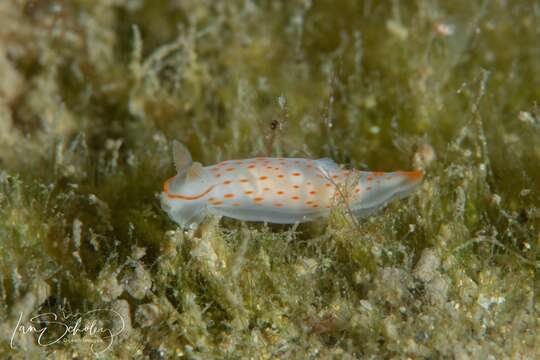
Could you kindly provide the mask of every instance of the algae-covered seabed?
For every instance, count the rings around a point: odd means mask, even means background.
[[[77,0],[12,0],[0,2],[0,352],[5,357],[199,358],[232,358],[537,358],[540,354],[539,252],[540,136],[540,5],[532,1],[343,1]],[[164,179],[174,174],[169,143],[178,138],[192,150],[194,159],[208,165],[226,159],[263,155],[315,157],[328,156],[347,166],[370,170],[424,169],[425,181],[413,195],[356,224],[338,203],[329,219],[297,226],[277,226],[210,218],[196,231],[182,231],[161,211],[158,198]],[[46,312],[63,324],[72,325],[81,317],[81,327],[64,334],[64,326],[31,319]],[[91,321],[94,328],[115,333],[111,347],[105,332],[91,333]]]

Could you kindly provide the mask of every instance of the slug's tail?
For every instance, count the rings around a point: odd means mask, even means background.
[[[369,214],[383,207],[394,199],[406,197],[421,184],[424,174],[420,171],[398,171],[385,173],[379,172],[360,172],[359,184],[360,192],[351,200],[351,208],[355,215],[361,217]]]

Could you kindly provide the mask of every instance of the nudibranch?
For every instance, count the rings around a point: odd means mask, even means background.
[[[332,205],[345,201],[348,209],[356,216],[362,216],[382,207],[393,199],[406,196],[420,184],[423,176],[422,171],[370,172],[344,169],[330,159],[278,158],[261,157],[249,159],[224,161],[215,165],[203,167],[200,163],[193,162],[190,153],[185,146],[174,140],[173,145],[173,154],[177,175],[165,181],[161,198],[162,207],[174,222],[183,227],[195,226],[201,222],[208,213],[246,221],[255,221],[272,223],[289,224],[304,222],[329,215]]]

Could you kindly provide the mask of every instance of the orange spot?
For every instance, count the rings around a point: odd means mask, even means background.
[[[234,167],[230,167],[225,170],[229,172],[236,170],[235,169]]]
[[[221,177],[221,173],[220,175],[219,173],[214,176],[217,178]]]
[[[309,205],[313,203],[313,201],[307,201],[307,202],[305,203]]]
[[[279,208],[283,207],[283,204],[281,203],[276,203],[275,206]]]
[[[295,189],[299,189],[301,187],[298,185],[293,185],[292,187]]]
[[[270,188],[266,187],[262,189],[264,190],[262,191],[270,191]]]
[[[315,195],[316,193],[316,191],[310,191],[309,194],[311,195]]]
[[[235,202],[231,204],[234,206],[239,206],[242,204],[238,202]]]
[[[272,168],[272,166],[268,166],[265,168],[271,170]]]
[[[250,182],[246,179],[242,179],[238,181],[241,183],[245,183]]]
[[[234,163],[238,164],[242,164],[243,162],[239,160],[238,160]]]
[[[318,204],[314,204],[310,206],[313,208],[317,208],[318,206]]]
[[[294,172],[293,174],[292,172],[292,176],[299,176],[302,174],[298,172]]]
[[[220,205],[224,203],[221,201],[215,201],[210,204],[215,205]]]
[[[266,176],[261,176],[260,175],[259,180],[265,180],[269,178]]]
[[[207,200],[210,202],[214,201],[216,199],[212,197],[211,197]]]
[[[422,179],[423,175],[422,171],[412,171],[408,172],[402,171],[401,170],[400,175],[406,176],[409,180],[413,181],[417,181]]]
[[[279,167],[274,167],[274,170],[279,170]]]
[[[371,175],[367,177],[367,181],[372,181],[373,179],[373,175],[372,177]]]
[[[291,199],[294,200],[298,200],[301,198],[298,196],[292,196]]]
[[[256,165],[252,164],[251,164],[247,167],[250,169],[252,169],[256,167]]]
[[[233,182],[230,180],[226,180],[222,183],[225,185],[231,184]]]
[[[372,172],[373,176],[377,177],[385,175],[384,174],[384,172]]]
[[[339,177],[337,175],[333,175],[332,178],[332,179],[336,179]]]
[[[326,183],[325,186],[325,187],[330,188],[332,185],[330,183]]]
[[[282,191],[277,191],[276,194],[278,195],[282,195],[285,193]]]
[[[249,195],[253,194],[253,191],[245,191],[244,193],[245,195]]]
[[[257,197],[253,199],[253,201],[258,202],[265,200],[261,197]]]
[[[234,198],[235,195],[231,193],[227,193],[229,194],[225,194],[224,197],[225,198],[229,198],[227,199]]]
[[[284,175],[280,174],[276,176],[276,177],[280,179],[284,178]]]
[[[360,188],[356,188],[355,191],[355,193],[359,193],[360,192]]]

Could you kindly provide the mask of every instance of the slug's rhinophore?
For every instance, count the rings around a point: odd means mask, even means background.
[[[344,200],[349,209],[357,216],[362,216],[385,205],[392,199],[405,196],[411,192],[422,180],[422,171],[404,172],[368,172],[344,169],[328,158],[314,160],[299,158],[259,158],[225,161],[212,166],[203,167],[200,163],[192,162],[190,152],[176,140],[173,144],[173,154],[177,175],[167,180],[164,184],[161,196],[162,207],[175,222],[184,227],[200,223],[208,212],[245,221],[255,221],[286,224],[309,221],[329,214],[332,205]]]

